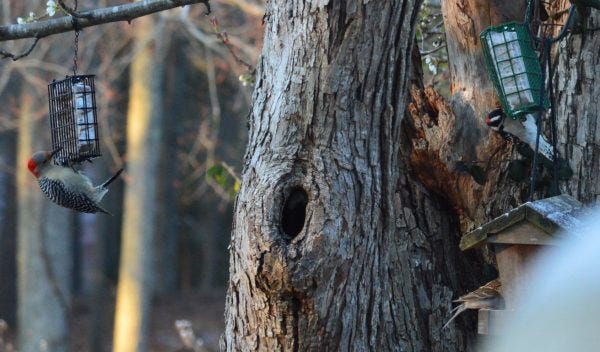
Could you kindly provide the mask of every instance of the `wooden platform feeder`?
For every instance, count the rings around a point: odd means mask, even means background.
[[[547,246],[556,244],[558,239],[568,230],[575,228],[580,222],[579,218],[583,208],[582,204],[575,199],[567,195],[561,195],[553,197],[526,203],[485,224],[462,237],[460,244],[460,250],[466,250],[490,244],[495,254],[505,303],[505,310],[479,310],[478,333],[483,334],[499,334],[498,328],[507,315],[515,308],[515,290],[527,290],[527,284],[530,280],[527,276],[527,264]]]

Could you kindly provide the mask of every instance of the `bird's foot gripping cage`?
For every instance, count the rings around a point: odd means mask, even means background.
[[[51,82],[48,87],[49,101],[49,112],[53,150],[60,149],[54,158],[58,163],[63,164],[79,163],[85,160],[90,160],[101,155],[100,151],[94,81],[94,75],[78,75],[76,76],[67,76],[65,80]]]
[[[543,97],[544,106],[540,106],[543,80],[541,67],[537,55],[532,46],[531,38],[525,24],[512,22],[487,28],[480,35],[486,66],[502,105],[504,112],[512,118],[517,118],[526,113],[539,111],[549,105],[547,97]]]

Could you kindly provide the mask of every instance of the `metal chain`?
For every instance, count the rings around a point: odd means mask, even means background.
[[[546,110],[544,107],[544,103],[546,91],[545,87],[547,58],[550,54],[551,42],[548,38],[542,38],[541,45],[541,53],[540,57],[541,71],[540,95],[539,106],[541,107],[540,111],[536,115],[536,123],[537,127],[536,136],[536,140],[533,158],[530,185],[529,201],[534,201],[535,186],[537,181],[537,165],[539,145],[542,127],[542,123]]]
[[[74,51],[73,64],[73,76],[77,76],[78,62],[77,64],[78,50],[79,36],[80,32],[79,28],[77,25],[75,17],[72,17],[72,19],[75,29]],[[77,0],[75,0],[73,10],[76,11],[77,9],[77,4],[78,6]]]
[[[78,46],[80,30],[76,30],[75,33],[74,49],[73,66],[73,76],[76,76],[77,74],[78,65],[77,61],[78,53]]]

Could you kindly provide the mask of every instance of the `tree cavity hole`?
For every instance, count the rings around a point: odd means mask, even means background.
[[[282,229],[285,234],[292,238],[296,237],[301,231],[304,225],[306,214],[306,209],[308,201],[308,196],[305,190],[300,187],[294,187],[290,192],[284,203],[282,214],[281,223]]]

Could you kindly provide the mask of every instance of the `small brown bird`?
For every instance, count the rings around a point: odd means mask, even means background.
[[[495,279],[473,291],[464,295],[453,301],[461,304],[451,310],[451,313],[455,312],[453,315],[443,327],[445,328],[459,315],[467,309],[502,309],[504,306],[504,300],[501,294],[501,283],[499,279]]]

